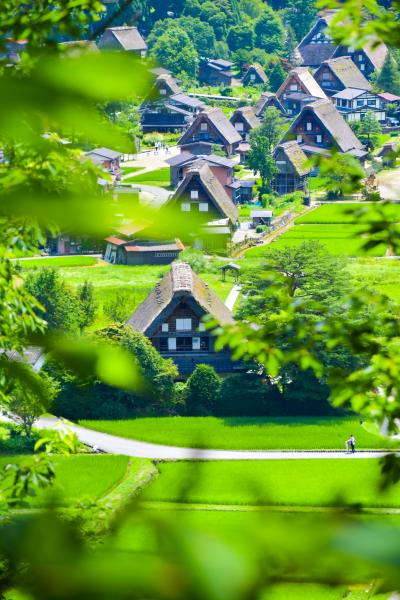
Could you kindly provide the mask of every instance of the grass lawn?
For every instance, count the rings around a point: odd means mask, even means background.
[[[121,168],[123,172],[124,176],[126,174],[135,173],[135,172],[143,170],[143,167],[133,166],[122,166]]]
[[[400,288],[399,284],[400,276],[400,260],[391,259],[357,258],[357,260],[349,261],[347,268],[357,284],[361,286],[372,287],[381,293],[385,294],[394,300],[400,302]]]
[[[306,241],[321,241],[333,255],[354,257],[357,256],[384,256],[386,251],[386,247],[381,245],[367,252],[361,249],[363,241],[359,234],[360,228],[358,225],[344,224],[300,224],[290,228],[284,234],[267,246],[259,246],[251,249],[246,252],[246,256],[253,257],[261,256],[268,252],[271,248],[280,249],[287,246],[294,247],[299,245]]]
[[[20,266],[24,269],[38,268],[42,267],[59,268],[86,267],[95,265],[98,261],[97,257],[89,256],[59,256],[54,257],[49,257],[19,261]]]
[[[368,432],[360,423],[359,418],[337,418],[309,417],[287,418],[231,418],[221,419],[214,417],[161,417],[159,418],[141,418],[117,421],[81,421],[80,424],[89,428],[131,439],[176,446],[224,449],[271,450],[280,449],[345,449],[345,442],[351,434],[355,436],[358,448],[379,448],[390,447],[394,444],[385,438]]]
[[[301,217],[297,218],[295,222],[297,224],[356,224],[359,220],[354,216],[354,212],[371,205],[370,203],[343,203],[338,204],[324,204]],[[392,204],[386,207],[388,215],[392,216],[393,220],[400,220],[400,205]]]
[[[169,167],[164,167],[153,171],[150,171],[124,179],[124,183],[141,183],[145,185],[155,186],[162,187],[170,187],[170,171]]]
[[[74,455],[69,457],[55,455],[52,459],[56,465],[56,478],[55,483],[51,488],[39,492],[37,497],[32,498],[30,504],[35,507],[43,506],[56,494],[58,504],[64,506],[81,500],[94,501],[102,497],[121,481],[126,472],[129,457],[109,455]],[[24,460],[21,456],[9,457],[0,456],[0,469],[11,462],[19,462]]]
[[[162,463],[158,465],[160,475],[142,492],[141,499],[148,501],[183,503],[230,505],[306,506],[312,507],[351,505],[361,505],[367,507],[400,507],[400,486],[393,486],[383,494],[378,492],[380,473],[379,461],[375,459],[354,459],[350,456],[344,459],[318,459],[310,460],[302,459],[259,461],[230,461]]]

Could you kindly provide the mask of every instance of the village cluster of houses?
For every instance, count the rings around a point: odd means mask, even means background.
[[[250,149],[250,133],[262,123],[267,110],[273,106],[287,119],[288,127],[273,153],[277,171],[273,186],[278,195],[305,190],[310,171],[306,164],[307,158],[313,155],[329,155],[333,147],[338,153],[349,154],[363,163],[368,158],[368,152],[348,124],[363,119],[368,111],[372,111],[380,122],[385,122],[387,103],[400,103],[400,98],[389,93],[377,94],[372,89],[371,78],[383,65],[389,49],[383,44],[357,49],[335,45],[328,32],[328,26],[335,11],[324,11],[295,50],[296,67],[291,70],[276,93],[263,91],[255,105],[238,107],[229,119],[221,109],[208,107],[201,98],[184,93],[175,75],[162,67],[153,69],[154,85],[140,107],[142,132],[179,132],[181,136],[178,143],[181,153],[166,160],[170,167],[171,184],[175,191],[161,210],[166,207],[194,215],[204,223],[203,227],[187,239],[155,242],[145,236],[151,224],[124,224],[107,239],[106,261],[121,264],[166,264],[175,260],[185,245],[211,250],[225,249],[238,225],[238,204],[252,201],[255,181],[235,178],[236,155],[244,164]],[[147,51],[146,43],[136,27],[107,28],[94,46],[95,51],[106,49],[129,52],[144,57]],[[199,78],[201,82],[216,85],[230,85],[234,83],[233,64],[226,60],[201,58]],[[87,157],[110,172],[118,182],[120,176],[120,153],[106,148],[98,148],[86,153]],[[260,65],[250,65],[242,81],[243,85],[264,85],[269,78]],[[60,252],[67,252],[65,242]]]

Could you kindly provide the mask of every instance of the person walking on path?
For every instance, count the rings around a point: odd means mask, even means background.
[[[349,439],[350,452],[353,453],[355,453],[355,439],[353,435],[351,435]]]

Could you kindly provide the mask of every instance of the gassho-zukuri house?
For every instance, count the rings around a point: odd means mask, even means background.
[[[222,326],[233,324],[232,313],[206,283],[195,274],[187,263],[177,262],[172,264],[171,270],[166,274],[134,312],[126,323],[134,329],[146,335],[164,358],[171,358],[177,365],[181,375],[190,374],[198,364],[209,364],[220,374],[230,373],[241,367],[233,362],[228,348],[217,353],[215,346],[215,339],[210,330],[206,329],[203,318],[209,315]]]

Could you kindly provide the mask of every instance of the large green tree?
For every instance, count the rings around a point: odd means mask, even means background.
[[[396,95],[400,95],[400,74],[399,67],[396,61],[391,52],[388,53],[382,68],[378,74],[376,80],[377,85],[380,90],[391,93]]]
[[[195,47],[189,36],[184,29],[178,27],[171,30],[166,30],[155,42],[150,54],[159,64],[168,69],[177,76],[185,76],[192,80],[196,78],[198,73],[199,58]]]
[[[227,38],[227,42],[229,47],[232,52],[234,52],[240,49],[246,49],[251,50],[254,46],[254,42],[255,36],[253,27],[248,23],[242,23],[244,24],[235,25],[230,28],[228,32]]]
[[[72,289],[63,281],[55,269],[42,268],[28,274],[25,280],[25,288],[38,302],[40,306],[37,310],[39,315],[45,320],[49,329],[68,332],[75,332],[79,329],[83,319],[79,300]]]
[[[317,8],[314,0],[290,0],[285,11],[285,21],[291,26],[295,33],[298,43],[304,37],[309,30],[315,19],[317,14]]]
[[[262,125],[252,130],[250,134],[250,151],[248,155],[247,162],[248,166],[255,172],[260,173],[262,188],[261,193],[271,192],[274,177],[277,170],[272,154],[274,148],[282,136],[283,130],[283,122],[277,109],[273,107],[267,109],[264,116]]]
[[[256,38],[255,45],[269,53],[281,54],[284,50],[285,36],[284,26],[280,17],[273,9],[266,5],[265,10],[259,19],[255,22],[255,32]]]

